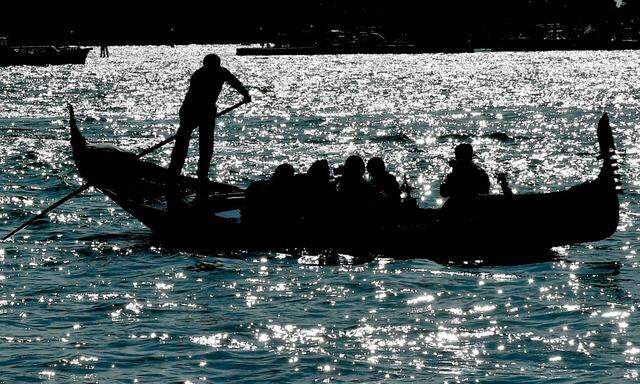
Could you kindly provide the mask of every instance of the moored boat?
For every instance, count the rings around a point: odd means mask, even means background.
[[[410,54],[433,53],[437,52],[452,53],[468,52],[468,48],[454,47],[450,48],[438,47],[427,47],[401,41],[389,41],[379,33],[372,31],[354,31],[332,30],[323,33],[309,33],[301,40],[281,36],[279,43],[268,43],[261,46],[247,47],[238,47],[235,52],[239,56],[270,56],[293,55],[333,55],[356,54]]]
[[[0,66],[17,65],[52,65],[75,64],[84,64],[87,56],[91,48],[68,46],[9,46],[7,42],[6,38],[0,38]]]
[[[362,47],[358,46],[319,46],[315,45],[303,46],[262,47],[240,47],[236,49],[237,56],[278,56],[301,55],[334,55],[357,54],[411,54],[434,53],[458,53],[467,52],[467,49],[447,48],[428,48],[412,45],[390,45],[366,46]]]
[[[182,176],[178,186],[185,198],[180,207],[168,211],[165,195],[168,171],[160,166],[139,160],[137,156],[113,147],[89,144],[79,130],[72,114],[70,122],[73,157],[81,176],[145,225],[162,241],[175,246],[206,250],[239,249],[327,249],[340,252],[365,252],[397,257],[426,257],[445,260],[464,260],[480,258],[494,262],[504,261],[505,255],[514,251],[539,252],[558,246],[602,240],[614,234],[619,220],[618,181],[614,142],[606,113],[598,124],[598,139],[602,164],[598,178],[561,191],[546,193],[529,193],[513,195],[485,195],[463,200],[450,199],[441,209],[429,209],[405,204],[391,215],[371,220],[337,215],[328,226],[296,219],[288,221],[276,216],[271,220],[252,222],[245,219],[246,199],[240,187],[210,182],[210,202],[206,210],[193,208],[189,201],[197,187],[197,179]]]

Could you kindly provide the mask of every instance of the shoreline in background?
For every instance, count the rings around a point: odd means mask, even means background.
[[[415,45],[410,52],[402,52],[413,54],[436,53],[462,53],[485,52],[513,52],[578,51],[582,50],[595,51],[640,50],[640,41],[631,41],[611,42],[607,44],[602,44],[585,41],[514,41],[508,40],[496,45],[482,46],[441,46]],[[27,41],[18,43],[14,45],[28,46],[37,45],[52,45],[57,46],[64,45],[98,47],[102,45],[113,46],[177,46],[200,45],[235,45],[239,48],[250,47],[254,48],[262,42],[257,40],[243,41],[219,40],[206,40],[194,40],[174,42],[151,40],[115,40],[111,41],[91,40],[55,40]],[[290,46],[291,51],[302,47]],[[264,48],[268,50],[277,48]]]
[[[58,44],[63,45],[171,45],[194,44],[246,44],[255,43],[278,47],[357,47],[375,45],[413,46],[425,52],[490,50],[495,51],[600,50],[640,48],[640,0],[600,0],[586,1],[564,0],[498,0],[487,2],[464,0],[441,2],[338,0],[325,0],[317,2],[281,1],[217,2],[214,13],[206,12],[205,7],[191,7],[184,3],[169,7],[134,6],[130,1],[123,7],[116,7],[113,2],[95,12],[85,7],[65,7],[51,4],[50,10],[25,3],[23,12],[12,11],[0,26],[0,36],[8,36],[10,45]]]

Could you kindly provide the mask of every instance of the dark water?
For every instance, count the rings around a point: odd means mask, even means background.
[[[470,141],[478,151],[478,161],[491,173],[506,171],[518,192],[559,190],[597,175],[595,128],[601,112],[609,111],[619,149],[624,187],[619,231],[607,241],[558,249],[552,261],[524,265],[471,267],[445,266],[426,260],[396,261],[382,258],[368,263],[323,265],[312,255],[302,258],[276,253],[244,254],[241,260],[158,248],[138,223],[96,191],[87,192],[0,247],[0,382],[119,382],[385,382],[418,380],[424,382],[636,382],[639,372],[638,259],[640,84],[640,52],[493,53],[449,55],[235,58],[232,47],[182,47],[111,47],[112,58],[100,60],[94,51],[85,66],[0,68],[0,204],[0,229],[3,233],[81,184],[70,157],[64,103],[72,101],[89,140],[113,143],[132,150],[149,146],[175,131],[178,109],[190,75],[205,52],[221,52],[224,64],[249,85],[255,102],[219,121],[212,177],[241,185],[270,173],[277,164],[287,160],[301,170],[322,156],[335,165],[352,153],[383,156],[394,173],[410,177],[424,206],[439,206],[437,191],[455,144]],[[166,166],[170,146],[149,157]],[[240,96],[226,91],[219,105],[232,105]],[[195,172],[195,155],[187,163],[187,172]],[[523,250],[512,249],[514,262]]]

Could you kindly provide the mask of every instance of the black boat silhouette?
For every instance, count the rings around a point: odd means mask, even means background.
[[[83,64],[85,64],[86,58],[92,48],[72,46],[54,46],[50,45],[46,46],[9,46],[6,38],[0,36],[0,66],[19,65],[34,65],[38,66],[43,65]]]
[[[81,176],[151,230],[156,238],[173,246],[209,251],[234,250],[324,249],[340,252],[366,252],[401,258],[425,257],[449,261],[482,259],[489,262],[517,262],[514,255],[548,251],[553,247],[603,240],[615,233],[619,219],[619,185],[614,142],[608,117],[605,113],[598,124],[599,159],[603,160],[598,178],[561,191],[546,193],[527,193],[510,196],[500,195],[486,195],[464,200],[449,199],[441,209],[427,209],[405,206],[390,220],[353,226],[354,221],[336,217],[335,222],[320,228],[312,223],[284,223],[274,217],[273,222],[247,223],[242,220],[241,212],[246,207],[243,189],[232,185],[210,182],[210,205],[205,213],[190,206],[187,198],[196,194],[197,179],[182,176],[178,185],[186,198],[183,209],[169,213],[165,197],[168,169],[141,160],[135,155],[110,146],[89,144],[79,131],[74,116],[70,119],[71,139],[74,160]]]

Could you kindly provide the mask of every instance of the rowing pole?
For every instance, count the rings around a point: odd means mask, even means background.
[[[91,187],[90,183],[86,183],[81,186],[61,199],[57,201],[38,214],[22,224],[6,235],[1,239],[4,241],[31,224],[47,215],[47,214],[63,204]],[[136,157],[140,158],[150,153],[175,140],[177,135],[174,135],[153,146],[140,152]],[[244,100],[231,106],[216,114],[214,118],[217,118],[232,111],[237,108],[246,103]]]

